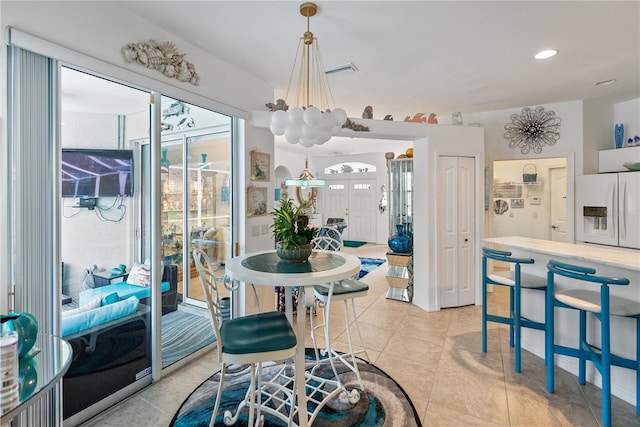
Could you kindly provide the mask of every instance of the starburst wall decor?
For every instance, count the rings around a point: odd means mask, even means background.
[[[510,140],[509,145],[510,148],[521,147],[521,154],[527,154],[532,150],[538,155],[542,150],[545,145],[555,145],[560,136],[558,129],[561,123],[560,118],[556,117],[554,111],[544,111],[543,106],[538,106],[533,110],[527,107],[524,107],[521,114],[512,114],[510,118],[512,120],[504,126],[507,131],[504,135],[504,138]]]

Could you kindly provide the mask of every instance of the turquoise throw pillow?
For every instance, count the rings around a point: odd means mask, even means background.
[[[120,299],[117,292],[114,292],[102,297],[102,300],[101,305],[104,306],[118,302]]]

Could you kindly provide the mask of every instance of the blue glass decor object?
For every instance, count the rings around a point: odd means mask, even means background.
[[[168,148],[162,148],[161,153],[162,151],[162,157],[160,163],[162,167],[164,167],[168,168],[170,165],[170,163],[167,157],[168,153]]]
[[[35,343],[37,338],[38,328],[37,319],[32,314],[26,313],[11,313],[7,316],[2,316],[2,325],[3,331],[15,331],[18,335],[17,350],[19,358],[21,358],[28,354]]]
[[[624,140],[624,126],[621,122],[620,124],[615,124],[614,131],[615,148],[618,149],[618,148],[622,148]]]
[[[396,224],[397,234],[389,238],[388,243],[389,248],[394,252],[399,253],[407,253],[411,251],[412,247],[412,239],[404,232],[405,226],[404,224]]]
[[[207,153],[202,153],[201,156],[203,165],[203,169],[208,169],[208,165],[206,165]]]
[[[19,360],[18,376],[19,380],[18,392],[21,400],[25,399],[32,395],[37,386],[38,380],[37,366],[36,361],[32,358],[26,357]]]

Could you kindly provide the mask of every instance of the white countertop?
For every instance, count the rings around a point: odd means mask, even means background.
[[[506,237],[496,237],[482,239],[486,243],[495,244],[513,248],[523,249],[555,256],[559,256],[579,260],[595,262],[616,267],[620,267],[631,270],[640,271],[640,251],[635,251],[630,249],[614,248],[609,248],[600,246],[576,244],[516,236],[508,236]]]

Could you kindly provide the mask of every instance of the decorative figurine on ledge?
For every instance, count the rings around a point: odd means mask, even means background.
[[[289,106],[286,103],[284,99],[279,99],[274,103],[269,103],[265,104],[270,110],[271,111],[277,111],[279,110],[288,111]]]
[[[366,106],[362,114],[362,118],[365,119],[373,119],[373,110],[372,106]]]
[[[404,120],[404,122],[405,122],[426,123],[427,119],[424,114],[425,113],[416,113],[413,117],[412,119],[411,116],[406,116]]]
[[[369,127],[353,122],[348,117],[346,121],[342,126],[342,128],[350,129],[357,132],[369,132]]]

